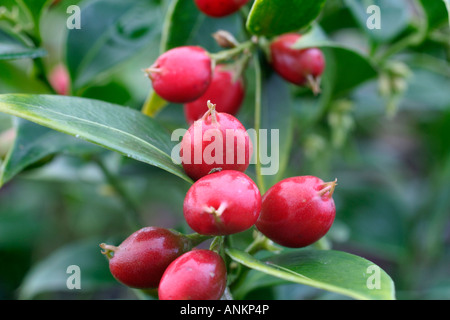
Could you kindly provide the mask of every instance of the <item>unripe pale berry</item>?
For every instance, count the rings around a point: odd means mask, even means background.
[[[68,95],[70,90],[70,77],[68,72],[65,66],[60,64],[61,65],[57,65],[54,69],[53,68],[49,75],[49,81],[51,85],[57,94],[62,95]]]
[[[244,82],[241,76],[235,80],[235,73],[232,69],[227,69],[225,65],[217,65],[214,71],[212,81],[206,92],[201,97],[194,101],[184,105],[184,110],[186,121],[190,124],[199,119],[208,111],[207,101],[213,101],[216,105],[216,111],[230,114],[231,115],[236,115],[241,107],[245,94]]]
[[[186,174],[194,180],[197,180],[214,170],[235,170],[243,172],[248,168],[253,150],[252,142],[245,128],[239,120],[233,116],[226,113],[216,112],[214,104],[208,103],[209,109],[202,118],[193,123],[183,137],[181,144],[180,153],[182,165]]]
[[[311,176],[301,176],[288,178],[279,182],[270,188],[263,196],[261,213],[256,224],[257,229],[271,240],[276,243],[286,247],[297,248],[304,247],[312,244],[324,236],[330,229],[334,221],[336,213],[335,203],[332,197],[336,184],[336,181],[326,183],[317,177]]]
[[[153,88],[158,95],[169,102],[178,103],[187,103],[195,100],[205,93],[210,84],[212,77],[212,61],[207,51],[201,47],[193,46],[185,46],[172,49],[161,55],[151,67],[145,70],[152,82]]]
[[[195,182],[187,192],[184,202],[183,210],[185,219],[189,226],[195,231],[200,234],[207,235],[229,235],[247,230],[255,224],[259,216],[261,208],[261,195],[259,190],[255,183],[246,175],[242,172],[230,170],[220,171],[208,175]]]
[[[227,272],[225,263],[220,255],[213,251],[202,249],[197,249],[184,254],[172,262],[165,271],[161,280],[158,290],[159,300],[219,300],[222,296],[225,290],[227,282]]]
[[[157,288],[160,280],[165,270],[170,263],[188,250],[188,241],[184,238],[168,229],[156,227],[147,227],[134,232],[117,247],[101,243],[100,247],[105,251],[101,252],[108,257],[110,272],[117,280],[128,287],[146,289]]]
[[[271,65],[278,74],[286,80],[296,85],[303,86],[308,86],[316,93],[320,92],[320,79],[325,67],[325,58],[321,50],[317,48],[298,49],[294,49],[293,45],[301,38],[301,34],[291,33],[287,33],[276,38],[270,45],[271,61]]]

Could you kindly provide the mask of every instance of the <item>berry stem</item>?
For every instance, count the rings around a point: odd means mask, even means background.
[[[273,242],[260,232],[255,230],[254,239],[254,240],[245,250],[245,252],[251,255],[253,255],[258,252],[262,250],[266,250],[272,252],[276,252],[280,251],[280,248],[274,245]]]
[[[210,246],[210,250],[215,252],[219,254],[220,254],[220,252],[224,243],[224,236],[216,236],[213,240]]]
[[[202,235],[197,233],[191,233],[193,234],[185,235],[184,236],[188,241],[191,248],[195,247],[207,240],[211,239],[213,236],[206,235]]]
[[[251,40],[249,40],[245,42],[240,44],[233,48],[228,50],[224,50],[217,53],[211,53],[209,54],[214,63],[222,62],[231,59],[245,50],[250,48],[254,46],[254,42]]]

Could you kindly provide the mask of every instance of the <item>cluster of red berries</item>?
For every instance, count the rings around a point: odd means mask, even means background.
[[[273,186],[262,196],[258,187],[246,173],[253,151],[252,142],[244,126],[235,116],[243,100],[245,91],[242,78],[233,69],[221,64],[216,66],[210,55],[202,48],[194,46],[185,46],[170,50],[160,56],[147,71],[156,93],[169,102],[183,103],[186,118],[190,126],[181,143],[180,154],[185,172],[194,182],[187,192],[183,206],[184,217],[188,225],[196,234],[207,238],[234,235],[254,227],[269,239],[282,246],[293,248],[307,247],[322,238],[330,229],[335,217],[335,205],[332,197],[337,181],[325,182],[314,176],[293,177],[281,181]],[[117,247],[105,244],[100,245],[108,258],[111,273],[120,282],[132,288],[157,289],[160,300],[217,300],[223,296],[227,283],[227,266],[218,249],[198,249],[192,237],[168,229],[156,227],[146,227],[132,234]],[[324,67],[324,60],[319,49],[298,50],[291,48],[301,35],[287,34],[276,38],[271,45],[271,60],[274,70],[287,80],[298,85],[317,83]],[[232,0],[226,1],[194,0],[198,7],[204,13],[214,17],[222,17],[238,11],[249,0]]]
[[[186,220],[190,227],[200,235],[211,236],[222,236],[235,234],[249,229],[253,226],[269,239],[280,245],[292,248],[300,248],[312,244],[324,236],[331,227],[336,214],[335,205],[332,196],[336,181],[326,183],[314,176],[304,176],[288,178],[274,185],[262,197],[255,183],[244,173],[232,169],[209,174],[196,181],[187,192],[183,208]],[[169,229],[154,227],[145,227],[132,234],[117,247],[105,244],[100,245],[104,253],[109,259],[109,265],[112,275],[120,282],[129,287],[143,289],[157,289],[159,300],[219,300],[224,294],[227,284],[227,268],[224,258],[219,254],[219,250],[207,249],[198,249],[190,237]]]
[[[216,63],[209,53],[204,48],[197,46],[183,46],[169,50],[160,56],[151,67],[145,69],[151,81],[155,92],[166,101],[184,104],[184,111],[187,122],[191,124],[203,116],[206,111],[206,103],[209,99],[216,103],[218,112],[223,112],[233,115],[237,114],[245,97],[245,86],[243,78],[239,71],[229,65]],[[296,49],[294,46],[302,36],[297,33],[286,33],[272,40],[269,48],[270,54],[268,58],[274,70],[285,80],[295,85],[310,87],[314,93],[318,93],[320,89],[320,79],[325,67],[325,58],[322,51],[318,48]],[[246,4],[249,0],[195,0],[197,7],[208,16],[217,17],[223,17],[234,13]]]

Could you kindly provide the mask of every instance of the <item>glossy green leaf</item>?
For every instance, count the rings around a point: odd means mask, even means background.
[[[161,53],[173,48],[184,45],[193,37],[197,29],[198,24],[202,21],[202,15],[196,6],[194,1],[178,0],[173,0],[171,3],[166,16],[162,33],[161,46]]]
[[[317,31],[313,31],[303,36],[294,46],[294,48],[302,49],[314,47],[320,48],[326,51],[326,65],[328,76],[334,77],[333,82],[333,94],[338,95],[343,94],[354,88],[364,82],[377,76],[377,72],[374,66],[368,57],[353,49],[325,39],[317,35]]]
[[[29,58],[32,59],[45,56],[47,53],[44,49],[40,48],[35,48],[30,46],[26,44],[20,39],[16,36],[1,29],[0,30],[0,60],[9,60]]]
[[[293,31],[296,31],[309,25],[318,17],[326,0],[255,0],[247,21],[247,28],[251,33],[256,35],[273,36]]]
[[[227,249],[226,252],[231,259],[252,269],[292,282],[302,284],[337,293],[357,299],[366,300],[372,299],[385,300],[391,300],[395,299],[395,289],[392,280],[386,272],[370,261],[355,255],[339,251],[329,250],[316,250],[304,249],[296,250],[286,253],[271,256],[262,260],[259,260],[244,252],[234,249]]]
[[[25,169],[37,163],[44,163],[54,155],[59,153],[81,155],[87,153],[92,153],[96,150],[94,145],[73,137],[22,119],[16,119],[16,136],[14,144],[10,150],[6,159],[2,164],[0,175],[0,186],[12,179],[16,175]]]
[[[82,24],[80,29],[70,29],[68,34],[66,54],[68,66],[75,90],[82,88],[101,74],[134,55],[139,50],[150,44],[161,32],[161,7],[157,0],[132,0],[128,1],[112,0],[96,0],[87,2],[81,9]]]
[[[100,101],[82,98],[51,95],[0,94],[0,111],[31,121],[43,126],[83,139],[131,158],[163,169],[191,182],[184,172],[181,166],[176,164],[172,161],[171,154],[174,144],[171,140],[170,134],[154,120],[136,110]]]
[[[29,272],[20,287],[18,293],[19,299],[32,299],[36,297],[40,294],[51,293],[76,293],[80,294],[92,292],[97,289],[114,286],[117,282],[110,273],[107,260],[101,253],[99,246],[100,240],[86,240],[67,245],[54,252],[34,266]],[[75,272],[79,272],[80,289],[71,289],[67,286],[76,282],[71,282],[71,276],[76,276]],[[78,270],[68,268],[72,266],[78,267]]]

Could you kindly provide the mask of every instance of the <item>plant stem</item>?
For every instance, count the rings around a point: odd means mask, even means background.
[[[250,48],[255,45],[254,44],[254,43],[251,39],[247,41],[240,44],[234,48],[228,50],[224,50],[217,53],[211,53],[209,54],[211,58],[215,63],[225,61],[230,59],[239,54],[245,50]]]
[[[256,142],[259,146],[259,137],[260,139],[259,133],[261,126],[261,115],[262,103],[261,99],[262,93],[262,75],[260,63],[258,56],[255,53],[254,57],[255,81],[255,111],[254,126],[256,137]],[[261,164],[259,154],[259,148],[256,148],[256,154],[255,152],[256,162],[256,176],[257,184],[260,190],[261,194],[265,194],[265,189],[264,180],[262,176],[261,169]]]
[[[196,233],[191,233],[193,234],[183,235],[190,241],[190,245],[193,247],[195,247],[204,242],[214,237],[214,236],[203,235]]]
[[[114,189],[118,194],[127,210],[130,214],[126,215],[130,223],[130,227],[134,230],[139,229],[143,224],[140,217],[139,211],[134,201],[117,177],[113,175],[103,162],[99,159],[94,159],[95,163],[98,165],[108,182]]]
[[[319,250],[330,250],[331,248],[331,247],[330,243],[326,237],[323,237],[313,244],[314,247]]]
[[[149,94],[142,108],[142,113],[150,117],[154,117],[160,111],[169,103],[160,97],[152,90]]]
[[[426,15],[421,6],[417,6],[417,10],[419,10],[422,17],[417,31],[411,35],[403,38],[389,47],[386,51],[382,53],[379,57],[374,59],[377,64],[381,65],[385,63],[387,59],[401,51],[409,47],[418,45],[424,41],[427,35],[428,30],[428,26],[426,18]]]

